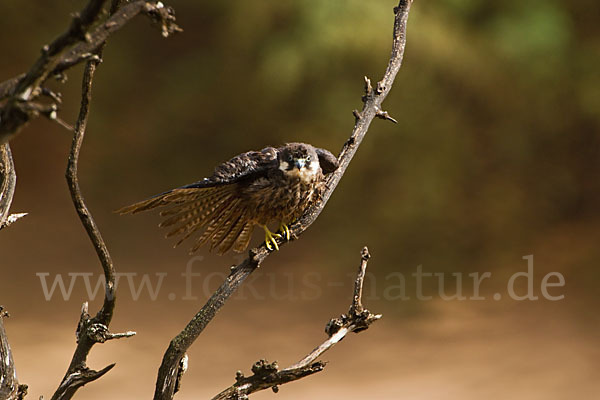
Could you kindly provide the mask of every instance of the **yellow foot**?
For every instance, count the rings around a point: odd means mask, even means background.
[[[275,250],[279,250],[278,243],[277,245],[276,238],[280,238],[282,237],[280,234],[271,232],[266,225],[262,225],[262,227],[265,231],[265,244],[268,249],[272,251],[274,246]]]
[[[282,222],[279,227],[278,231],[282,233],[283,237],[288,241],[290,240],[290,231],[288,226]]]

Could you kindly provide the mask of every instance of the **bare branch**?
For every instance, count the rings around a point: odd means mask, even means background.
[[[257,268],[259,264],[269,253],[263,245],[260,252],[256,253],[256,249],[251,250],[253,254],[232,270],[226,280],[210,298],[207,302],[182,331],[172,340],[164,356],[159,371],[155,390],[154,399],[172,399],[175,392],[176,384],[181,376],[180,371],[180,367],[181,361],[187,350],[213,318],[226,301],[252,272]]]
[[[340,167],[329,176],[326,189],[323,194],[322,198],[311,207],[290,227],[292,239],[297,239],[318,217],[341,179],[364,137],[372,121],[381,109],[381,104],[390,91],[396,75],[401,66],[406,42],[406,30],[408,14],[413,0],[400,0],[399,5],[394,10],[395,16],[392,51],[388,66],[382,79],[374,90],[367,78],[363,109],[360,113],[355,113],[356,119],[355,125],[351,135],[344,145],[339,156]],[[264,244],[257,248],[250,250],[249,257],[240,264],[232,269],[226,280],[188,324],[170,343],[165,353],[158,373],[154,396],[154,400],[169,400],[173,398],[180,377],[179,368],[180,363],[186,352],[230,296],[252,272],[256,270],[270,253]],[[285,245],[284,240],[279,240],[279,247]]]
[[[86,6],[81,12],[74,15],[69,28],[49,45],[43,46],[41,55],[28,72],[19,81],[10,80],[11,93],[0,93],[0,97],[9,97],[0,114],[0,143],[6,143],[14,133],[30,119],[39,115],[39,111],[29,105],[29,102],[38,97],[41,91],[41,86],[59,62],[61,54],[69,47],[81,40],[89,40],[88,30],[99,16],[106,0],[90,0]]]
[[[84,302],[76,334],[78,343],[70,365],[59,386],[51,399],[70,399],[75,393],[78,388],[98,378],[110,370],[112,365],[100,371],[94,371],[89,369],[86,364],[87,357],[93,345],[99,342],[95,330],[91,328],[97,324],[108,326],[112,317],[115,302],[114,283],[114,267],[106,246],[92,217],[83,200],[78,182],[77,167],[80,150],[83,140],[88,119],[92,84],[97,62],[93,60],[87,63],[84,72],[82,87],[82,97],[80,110],[75,129],[67,167],[66,177],[73,202],[78,215],[94,247],[102,265],[105,276],[105,294],[103,306],[93,320],[88,313],[88,304]]]
[[[85,67],[82,85],[82,95],[81,106],[78,119],[76,125],[68,161],[66,177],[72,200],[79,217],[95,249],[103,268],[106,279],[106,293],[103,306],[98,316],[99,322],[106,324],[110,323],[112,312],[114,305],[114,280],[115,280],[113,263],[105,243],[91,215],[84,202],[81,192],[78,179],[78,163],[81,146],[83,142],[88,119],[91,96],[92,85],[97,63],[96,61],[89,61]]]
[[[78,389],[86,384],[96,380],[103,376],[116,365],[113,363],[98,371],[92,370],[84,366],[74,371],[65,377],[56,391],[52,398],[61,399],[71,399]]]
[[[129,20],[141,13],[148,15],[154,23],[160,27],[163,36],[167,37],[171,34],[181,31],[181,28],[176,25],[173,8],[165,7],[161,2],[136,1],[120,8],[115,12],[103,23],[96,28],[90,35],[90,40],[79,43],[63,56],[53,71],[53,74],[59,74],[72,66],[90,58],[97,54],[97,50],[108,38],[112,34],[123,27]]]
[[[291,370],[287,369],[279,371],[277,362],[270,363],[266,360],[260,360],[251,366],[252,375],[246,378],[239,370],[236,374],[236,383],[223,391],[212,398],[212,400],[235,400],[248,399],[248,395],[263,390],[271,388],[274,392],[278,392],[280,385],[295,381],[314,374],[323,370],[326,364],[319,361],[305,367]]]
[[[0,145],[0,231],[28,214],[26,213],[11,214],[9,213],[13,198],[16,185],[16,175],[12,156],[10,148],[8,144]]]
[[[33,97],[37,97],[41,84],[48,76],[58,62],[63,51],[78,41],[90,39],[88,31],[91,26],[99,16],[106,0],[90,0],[83,10],[79,13],[74,14],[69,29],[54,40],[51,44],[43,46],[41,55],[29,71],[17,85],[12,95],[26,101]]]
[[[4,318],[8,317],[8,313],[0,305],[0,400],[22,400],[27,393],[28,385],[19,384],[18,382],[11,350],[3,323]]]
[[[354,289],[353,301],[349,313],[352,314],[360,314],[364,309],[361,300],[362,299],[363,287],[364,278],[368,261],[370,258],[370,254],[367,247],[364,247],[361,253],[361,262],[355,283]]]
[[[377,89],[373,90],[370,80],[365,77],[365,94],[363,98],[364,104],[362,110],[354,115],[360,116],[356,120],[351,136],[344,145],[338,158],[340,162],[340,167],[329,176],[326,190],[321,201],[310,209],[295,223],[290,228],[294,239],[313,223],[320,214],[343,175],[367,132],[370,125],[380,108],[382,103],[390,91],[397,73],[401,67],[406,43],[406,31],[408,16],[413,0],[400,0],[399,4],[394,10],[395,16],[392,51],[388,66],[381,81],[377,85]]]
[[[80,219],[93,245],[102,266],[105,278],[105,293],[103,306],[93,318],[88,314],[88,304],[84,303],[77,331],[77,346],[71,362],[61,383],[53,396],[51,400],[69,399],[73,396],[78,388],[99,378],[111,369],[115,364],[110,365],[99,371],[90,370],[86,364],[87,357],[94,344],[103,343],[107,340],[132,336],[136,332],[129,332],[117,334],[110,333],[108,328],[113,315],[115,304],[115,269],[107,247],[96,224],[83,199],[78,180],[78,163],[81,146],[83,142],[88,119],[94,73],[99,62],[97,59],[90,59],[85,67],[82,85],[82,97],[80,110],[75,129],[66,172],[66,178],[74,205]]]
[[[0,109],[0,144],[7,143],[26,123],[40,115],[55,116],[59,102],[54,101],[49,106],[34,102],[44,90],[42,86],[49,77],[61,75],[65,70],[79,63],[93,59],[97,56],[99,50],[109,36],[121,28],[134,17],[141,13],[146,15],[159,27],[164,37],[182,30],[176,25],[173,9],[165,6],[159,1],[150,1],[139,0],[117,8],[121,1],[112,2],[110,17],[92,31],[93,25],[100,17],[106,0],[90,0],[80,13],[75,14],[69,28],[49,45],[43,46],[40,57],[27,73],[0,83],[0,100],[6,99],[5,103]]]
[[[350,332],[359,332],[368,328],[370,324],[381,318],[380,314],[375,315],[364,309],[362,305],[362,289],[368,260],[370,256],[366,246],[361,252],[361,262],[355,283],[353,300],[348,315],[343,314],[338,318],[332,319],[327,325],[325,331],[330,337],[301,360],[289,367],[279,370],[276,362],[270,364],[265,360],[261,360],[254,364],[252,368],[253,376],[245,377],[239,370],[236,376],[236,383],[217,395],[211,400],[234,400],[246,398],[249,394],[270,388],[277,392],[279,386],[308,376],[323,370],[326,364],[321,361],[314,361],[339,342]]]

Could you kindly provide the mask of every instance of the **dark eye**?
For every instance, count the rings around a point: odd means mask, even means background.
[[[309,163],[310,163],[311,159],[311,157],[309,154],[306,158],[306,162]]]

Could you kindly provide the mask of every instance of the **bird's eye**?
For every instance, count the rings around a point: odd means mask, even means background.
[[[310,163],[311,159],[311,157],[309,154],[306,158],[306,162],[309,163]]]

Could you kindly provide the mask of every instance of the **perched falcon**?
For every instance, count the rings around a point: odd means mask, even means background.
[[[194,252],[205,243],[210,243],[210,249],[216,249],[220,255],[232,248],[237,252],[242,252],[247,248],[255,225],[264,228],[266,245],[270,250],[279,248],[274,237],[283,237],[289,240],[289,224],[299,217],[307,208],[320,197],[325,185],[325,175],[338,169],[338,159],[328,151],[303,143],[289,143],[279,148],[267,147],[262,150],[243,153],[216,167],[213,175],[200,181],[165,192],[117,211],[122,214],[139,212],[161,207],[167,207],[159,214],[165,218],[159,227],[172,227],[165,237],[181,236],[175,247],[200,229],[205,228],[190,251]],[[279,233],[272,233],[267,226],[271,222],[279,223]]]

